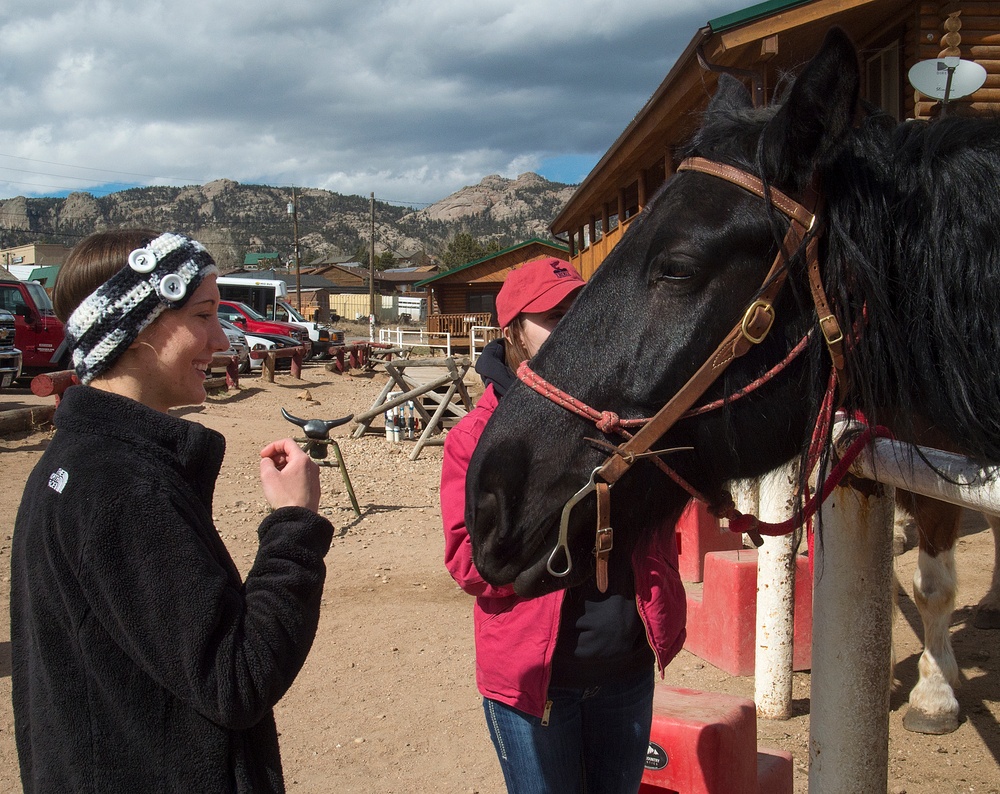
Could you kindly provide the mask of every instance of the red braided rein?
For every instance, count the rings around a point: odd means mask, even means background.
[[[790,350],[787,356],[770,370],[743,388],[731,395],[689,410],[680,419],[684,419],[700,415],[732,403],[752,393],[762,386],[785,369],[796,357],[804,351],[812,335],[812,330],[801,339],[797,345]]]
[[[599,412],[549,383],[531,369],[527,361],[523,361],[516,372],[518,378],[535,391],[560,406],[594,423],[602,433],[617,433],[628,436],[622,428],[639,427],[651,421],[647,418],[631,419],[622,420],[616,413],[609,411]]]
[[[521,363],[517,371],[517,377],[536,392],[569,411],[594,423],[598,430],[608,434],[615,433],[629,440],[633,435],[625,428],[640,427],[650,422],[650,418],[622,419],[615,413],[610,411],[599,412],[549,383],[531,369],[527,361]],[[673,481],[694,498],[707,504],[709,500],[659,458],[653,456],[652,461]]]

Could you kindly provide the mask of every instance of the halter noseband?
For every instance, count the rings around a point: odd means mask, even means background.
[[[692,406],[721,375],[731,363],[765,340],[775,321],[774,303],[787,278],[785,262],[793,256],[807,237],[806,258],[809,283],[821,330],[833,360],[834,372],[819,426],[823,425],[832,413],[833,388],[839,384],[841,395],[845,393],[843,339],[839,323],[831,310],[822,285],[817,254],[818,235],[814,212],[781,192],[764,184],[759,178],[735,167],[694,156],[683,161],[676,170],[698,172],[721,178],[760,197],[789,218],[790,223],[781,245],[756,297],[716,349],[680,390],[650,419],[621,420],[611,412],[598,412],[547,383],[522,363],[517,374],[529,387],[566,408],[594,420],[602,432],[617,431],[627,439],[592,472],[588,482],[564,506],[561,514],[558,540],[546,563],[548,573],[560,578],[568,575],[573,567],[568,541],[569,521],[573,507],[593,490],[597,499],[597,525],[595,551],[597,562],[597,584],[602,593],[606,591],[608,558],[613,544],[613,531],[610,525],[610,489],[629,469],[637,459],[653,455],[652,459],[666,474],[695,498],[707,502],[704,496],[655,456],[666,451],[650,453],[651,446],[681,419],[708,410],[708,405],[692,411]],[[768,380],[805,347],[804,338],[784,362],[763,377]],[[726,517],[739,514],[730,506],[722,512]],[[760,537],[751,526],[747,530],[759,545]],[[623,427],[641,425],[632,436]],[[565,559],[564,567],[556,567],[560,555]],[[725,404],[725,400],[711,406]]]

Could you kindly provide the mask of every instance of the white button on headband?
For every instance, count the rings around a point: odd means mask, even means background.
[[[148,273],[155,269],[157,262],[157,258],[153,252],[144,248],[134,249],[129,255],[128,262],[131,269],[139,273]]]
[[[173,302],[179,301],[185,296],[187,289],[186,285],[182,278],[176,274],[172,273],[164,276],[160,281],[158,289],[159,293],[163,299]]]

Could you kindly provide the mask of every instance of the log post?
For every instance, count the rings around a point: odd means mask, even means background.
[[[892,558],[893,488],[867,481],[865,492],[838,486],[822,508],[821,532],[815,543],[811,689],[809,791],[824,794],[849,794],[887,791],[888,778],[889,701],[891,680],[890,651],[892,628]]]

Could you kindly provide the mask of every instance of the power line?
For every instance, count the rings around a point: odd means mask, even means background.
[[[11,185],[18,185],[26,187],[36,187],[49,188],[55,190],[74,190],[74,186],[60,185],[51,185],[40,183],[32,183],[14,180],[8,180],[4,179],[3,183]],[[27,198],[51,198],[53,197],[39,196],[25,197]],[[59,175],[48,175],[51,176],[61,176]],[[0,197],[0,201],[6,200],[1,198]]]
[[[43,160],[8,154],[0,153],[0,157],[6,157],[30,162],[34,162],[62,167],[128,176],[134,176],[152,179],[171,181],[190,182],[195,181],[184,178],[171,177],[130,172],[119,171],[111,169],[89,167]]]
[[[5,166],[0,166],[0,170],[43,176],[48,176],[60,178],[66,178],[93,183],[93,177],[79,177],[66,174],[56,174],[38,171],[32,171],[21,169],[12,168]]]

